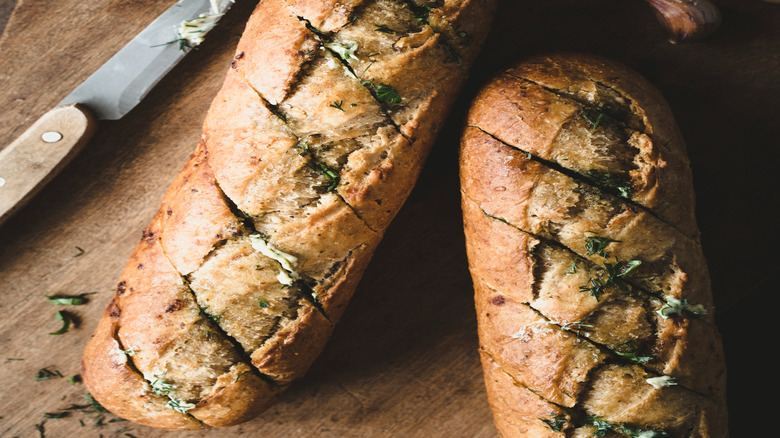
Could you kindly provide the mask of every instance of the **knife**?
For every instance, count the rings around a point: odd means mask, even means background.
[[[95,132],[99,120],[118,120],[136,106],[161,79],[194,47],[201,43],[205,35],[232,5],[234,0],[180,0],[155,20],[51,110],[44,114],[23,133],[0,152],[0,224],[12,215],[44,187],[84,146]]]

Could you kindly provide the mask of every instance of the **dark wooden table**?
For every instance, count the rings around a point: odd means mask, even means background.
[[[228,430],[190,433],[167,433],[106,418],[98,425],[89,409],[73,410],[66,418],[44,418],[44,414],[85,403],[83,384],[66,379],[79,373],[81,352],[111,294],[123,266],[167,188],[195,146],[206,109],[220,85],[242,26],[255,2],[241,0],[209,39],[170,74],[151,95],[122,121],[102,123],[92,143],[38,196],[0,229],[0,436],[38,436],[41,423],[46,437],[134,436],[139,437],[253,436],[288,437],[495,437],[478,361],[471,284],[466,265],[459,207],[456,151],[462,116],[473,93],[490,74],[522,56],[549,51],[586,51],[618,59],[642,73],[667,96],[688,144],[697,190],[697,212],[712,278],[720,326],[727,351],[732,437],[768,436],[772,422],[774,320],[777,287],[772,282],[779,269],[775,259],[780,137],[780,6],[753,0],[717,0],[725,18],[720,29],[703,42],[671,45],[649,7],[642,0],[505,0],[472,78],[445,128],[410,199],[389,230],[335,334],[307,377],[293,385],[276,406],[253,422]],[[173,1],[93,0],[0,0],[0,25],[6,28],[0,47],[0,149],[58,101]],[[45,295],[96,292],[86,305],[65,308],[78,318],[76,326],[62,336],[47,335],[60,327],[53,314],[62,309],[47,302]],[[36,373],[45,368],[64,375],[36,381]]]

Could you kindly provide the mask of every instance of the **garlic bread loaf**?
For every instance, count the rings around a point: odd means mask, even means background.
[[[325,345],[384,232],[410,192],[436,136],[489,29],[495,0],[264,0],[259,3],[244,30],[223,85],[208,111],[198,148],[174,182],[122,274],[114,296],[83,354],[83,376],[90,393],[105,407],[124,418],[153,427],[175,429],[229,426],[253,418],[293,381],[303,375]]]
[[[725,358],[716,326],[707,265],[703,255],[694,214],[694,193],[685,146],[664,98],[645,79],[623,65],[589,55],[561,54],[535,57],[511,66],[490,80],[474,99],[462,137],[460,158],[462,203],[469,267],[474,282],[480,349],[488,396],[501,437],[578,437],[582,436],[647,437],[728,437],[725,395]]]

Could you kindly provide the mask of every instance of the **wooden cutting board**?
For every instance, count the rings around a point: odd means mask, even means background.
[[[159,431],[89,412],[78,377],[81,352],[111,296],[119,274],[167,188],[196,145],[203,117],[227,70],[234,46],[256,1],[239,0],[218,28],[122,121],[102,123],[91,144],[38,196],[0,229],[0,436],[134,437],[495,437],[477,354],[476,323],[461,227],[456,156],[458,134],[467,103],[480,84],[496,70],[524,55],[552,51],[586,51],[608,56],[630,65],[656,84],[669,100],[688,143],[697,191],[697,210],[728,359],[732,436],[759,436],[770,429],[770,404],[760,400],[770,369],[767,354],[774,350],[772,314],[778,218],[776,200],[780,102],[780,6],[753,0],[717,0],[725,19],[720,31],[701,43],[671,45],[647,4],[640,0],[504,0],[482,55],[409,200],[388,231],[335,334],[307,377],[294,384],[273,408],[251,423],[224,430],[181,433]],[[0,0],[0,24],[7,22],[0,49],[0,149],[69,92],[174,0],[150,2],[127,0]],[[83,306],[54,306],[44,295],[92,293]],[[48,335],[61,327],[54,314],[60,309],[71,313],[78,323],[65,335]],[[64,418],[44,418],[45,414],[68,412]],[[43,368],[50,372],[49,379],[35,379]]]

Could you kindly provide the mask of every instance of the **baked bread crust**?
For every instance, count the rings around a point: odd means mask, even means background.
[[[493,78],[475,98],[462,138],[460,155],[462,202],[469,267],[474,281],[480,344],[488,394],[497,428],[503,437],[589,436],[596,432],[618,437],[645,431],[650,436],[697,437],[727,437],[725,365],[721,341],[715,323],[709,276],[693,214],[693,191],[684,146],[666,103],[647,81],[620,64],[582,54],[558,54],[533,58],[510,67]],[[602,175],[621,175],[623,179],[595,178]]]
[[[247,23],[232,64],[204,122],[200,144],[163,199],[162,204],[124,270],[114,298],[86,348],[83,360],[84,381],[96,400],[120,416],[155,428],[177,429],[227,426],[249,420],[268,407],[287,385],[304,374],[325,345],[384,232],[410,192],[436,135],[487,33],[496,0],[421,1],[389,0],[318,1],[298,0],[262,0]]]

